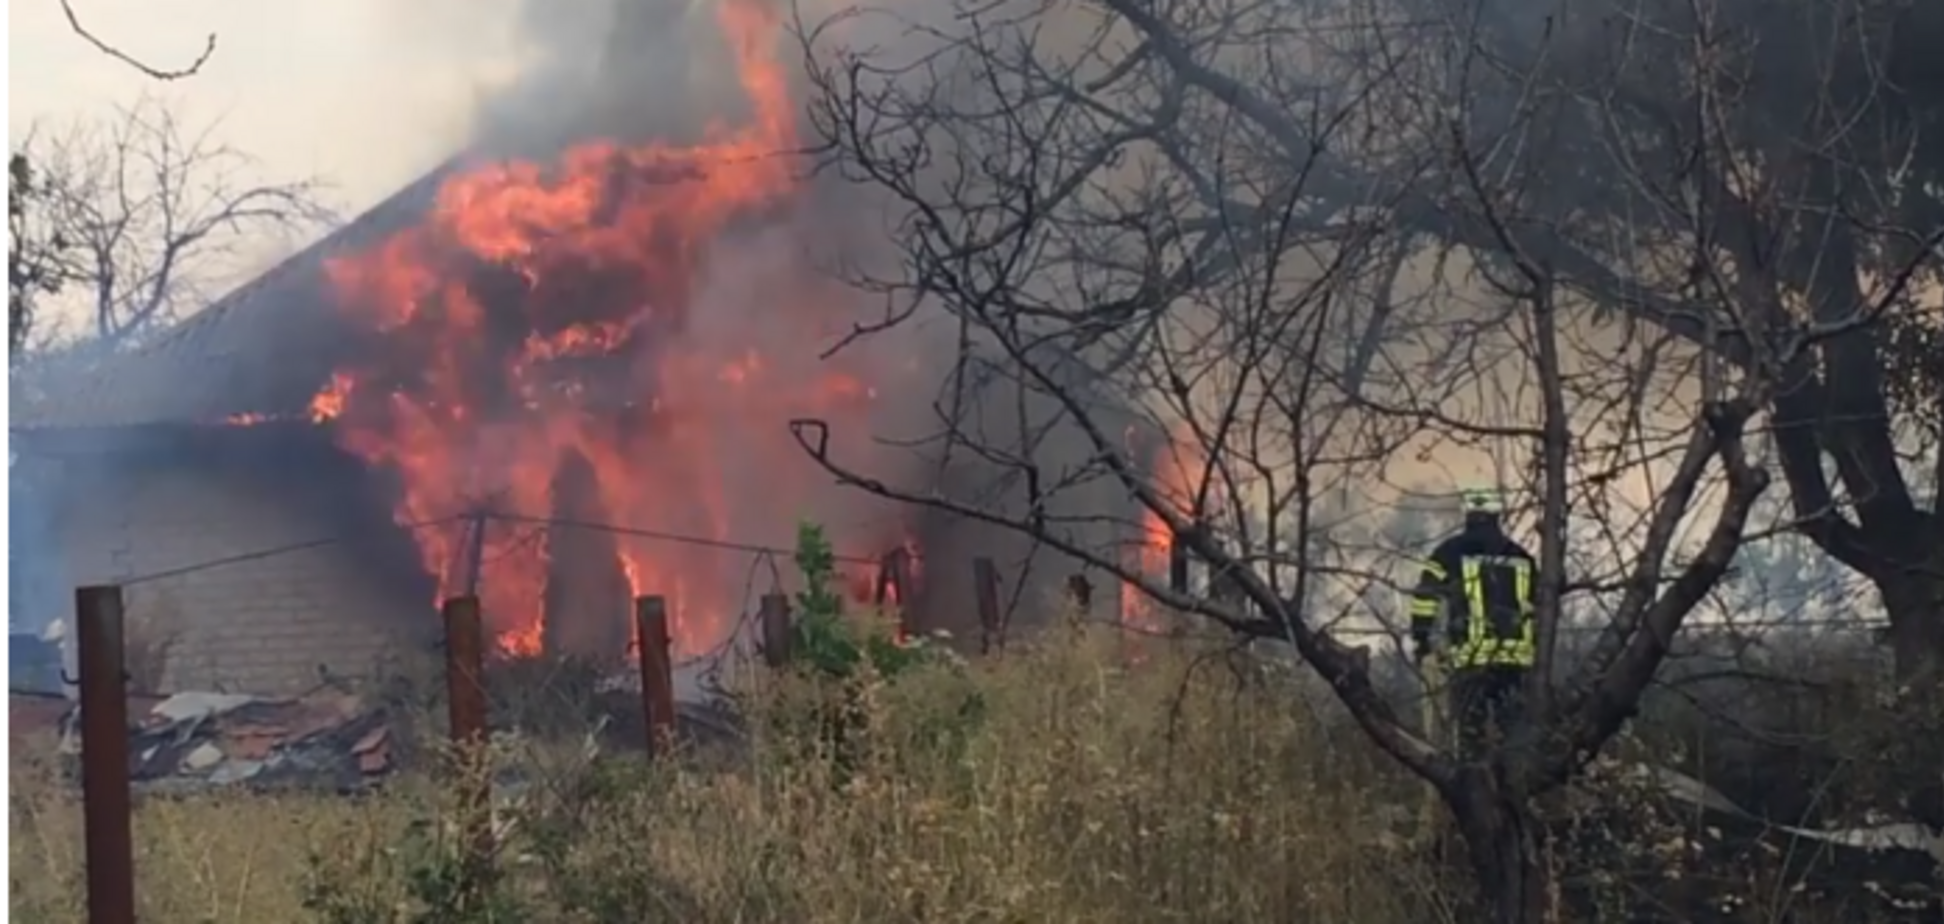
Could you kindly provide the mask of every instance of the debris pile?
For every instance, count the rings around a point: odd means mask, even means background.
[[[366,709],[355,696],[332,693],[285,699],[188,691],[158,700],[130,700],[130,776],[137,787],[151,792],[186,792],[242,784],[254,788],[288,788],[352,793],[366,789],[394,769],[392,731],[383,710]],[[10,733],[19,737],[38,726],[59,733],[62,753],[79,754],[79,715],[66,700],[15,693],[10,699]]]

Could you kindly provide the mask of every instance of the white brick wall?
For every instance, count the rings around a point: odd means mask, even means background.
[[[143,657],[144,640],[166,639],[168,650],[160,680],[163,690],[215,689],[262,694],[292,694],[318,685],[321,667],[335,677],[368,678],[396,653],[406,634],[392,630],[437,619],[429,603],[400,599],[371,578],[341,543],[235,562],[128,587],[124,599],[131,637],[131,662]],[[111,582],[312,541],[329,535],[332,528],[260,486],[234,482],[217,473],[175,468],[97,478],[84,489],[67,492],[59,529],[68,580],[77,585]]]

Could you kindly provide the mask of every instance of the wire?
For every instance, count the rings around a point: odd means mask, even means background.
[[[353,537],[394,528],[410,532],[468,521],[483,520],[546,527],[580,528],[694,547],[748,553],[770,562],[773,579],[780,584],[780,571],[775,564],[774,557],[794,555],[790,549],[665,531],[630,527],[592,521],[528,516],[498,512],[462,514],[392,526],[348,531],[324,537],[199,562],[122,579],[114,582],[125,587],[178,577],[206,570],[302,552],[339,543]],[[849,564],[874,566],[880,563],[876,558],[833,554],[833,561]],[[537,536],[537,532],[519,538],[520,545],[528,544]],[[517,550],[502,550],[498,558]]]
[[[677,670],[705,663],[716,665],[729,654],[751,624],[752,609],[750,604],[754,598],[754,589],[758,570],[769,555],[760,555],[752,559],[745,581],[742,601],[738,609],[738,618],[727,634],[713,647],[675,664]]]
[[[768,564],[773,592],[783,582],[776,558],[793,553],[778,547],[584,520],[529,516],[492,511],[463,514],[389,527],[411,532],[480,519],[540,526],[586,529],[692,547],[748,553],[754,556],[745,579],[744,602],[736,624],[719,644],[676,665],[684,668],[707,662],[718,662],[727,655],[750,624],[750,599],[759,569]],[[234,555],[128,578],[117,582],[124,587],[159,581],[202,571],[324,547],[373,530],[356,531]],[[1840,628],[1879,629],[1888,625],[1887,620],[1855,617],[1791,618],[1688,622],[1682,629],[1719,632],[1779,628],[1823,629]],[[1403,638],[1402,629],[1360,626],[1326,628],[1330,635],[1357,638]],[[1573,635],[1597,634],[1608,630],[1604,625],[1575,624],[1558,627],[1561,633]],[[871,567],[880,564],[877,559],[835,554],[834,561]],[[1136,634],[1160,634],[1112,620],[1088,620]],[[522,537],[523,544],[539,534]]]
[[[362,530],[355,530],[317,539],[209,560],[193,564],[123,579],[116,582],[119,586],[125,587],[167,579],[225,566],[260,560],[333,545],[353,536],[375,532],[377,528]],[[457,516],[398,525],[392,528],[413,532],[422,529],[453,524],[462,518]]]
[[[483,518],[502,521],[587,529],[690,546],[763,555],[793,555],[792,550],[771,546],[705,537],[660,530],[651,530],[583,520],[535,517],[495,512],[473,515]],[[832,555],[835,561],[854,564],[873,565],[878,564],[878,559],[843,555]]]

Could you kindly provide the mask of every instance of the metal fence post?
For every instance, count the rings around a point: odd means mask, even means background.
[[[995,563],[988,557],[978,557],[973,560],[973,574],[977,612],[981,630],[981,651],[987,655],[1004,647],[1004,628],[1001,622],[998,594],[998,575]]]
[[[1190,563],[1189,550],[1179,534],[1171,534],[1168,549],[1168,588],[1176,594],[1186,594],[1189,588],[1190,572]]]
[[[1066,586],[1069,601],[1083,614],[1090,613],[1092,604],[1093,590],[1092,584],[1084,574],[1076,573],[1069,576]]]
[[[89,924],[133,924],[135,916],[130,782],[122,589],[118,585],[80,587],[76,592],[76,622],[81,720],[86,879]]]
[[[791,618],[789,600],[783,593],[764,594],[760,599],[759,619],[764,661],[772,668],[780,668],[788,664],[791,654]]]
[[[665,600],[662,596],[646,595],[635,598],[634,611],[644,719],[648,734],[648,745],[650,757],[662,757],[672,752],[676,719],[669,632]]]
[[[488,769],[486,765],[487,713],[483,680],[484,636],[479,600],[472,595],[447,599],[442,607],[445,638],[449,734],[457,759],[456,772],[460,812],[465,820],[471,863],[483,864],[493,851]]]
[[[1189,594],[1191,557],[1188,547],[1181,533],[1171,533],[1168,549],[1168,588],[1177,594],[1184,595]],[[1169,616],[1167,620],[1167,633],[1169,637],[1178,641],[1186,635],[1187,623],[1180,611],[1169,608]]]

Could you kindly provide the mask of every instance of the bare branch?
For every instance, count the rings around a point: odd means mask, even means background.
[[[68,131],[37,144],[29,152],[46,179],[39,220],[67,245],[62,272],[72,302],[50,301],[49,308],[86,311],[87,336],[108,349],[129,344],[206,303],[215,294],[211,289],[237,274],[245,246],[260,246],[268,233],[305,234],[333,217],[316,199],[322,188],[316,181],[256,182],[253,160],[213,138],[213,126],[188,133],[162,103],[146,98],[105,122],[79,121]],[[51,331],[74,337],[77,318],[57,317]]]
[[[85,26],[73,6],[72,0],[59,0],[71,31],[99,51],[133,68],[151,78],[163,81],[173,81],[197,74],[214,53],[218,37],[212,32],[206,38],[205,44],[199,55],[185,67],[171,70],[158,69],[139,60],[100,38]]]
[[[1763,414],[1782,443],[1798,400],[1807,444],[1784,469],[1834,462],[1849,499],[1831,489],[1826,503],[1883,511],[1904,506],[1875,429],[1884,403],[1852,400],[1850,417],[1831,417],[1828,361],[1860,362],[1883,314],[1898,310],[1935,258],[1930,236],[1873,227],[1790,160],[1831,163],[1738,111],[1749,71],[1725,19],[1653,1],[1618,21],[1661,55],[1649,63],[1588,38],[1582,21],[1506,16],[1492,5],[1395,0],[1383,12],[1424,12],[1408,36],[1357,3],[1155,5],[1107,0],[1099,16],[1056,43],[1064,7],[960,6],[957,19],[917,22],[888,13],[917,45],[805,41],[826,169],[871,188],[899,219],[894,260],[852,282],[887,299],[887,322],[860,326],[857,341],[930,318],[957,324],[963,368],[937,422],[942,446],[1018,470],[1019,500],[965,499],[935,485],[890,485],[831,456],[806,421],[798,437],[813,459],[849,486],[1015,530],[1120,579],[1129,592],[1252,638],[1282,638],[1327,682],[1375,744],[1436,784],[1457,816],[1505,921],[1544,893],[1529,800],[1564,780],[1615,734],[1665,660],[1682,625],[1709,600],[1744,544],[1768,477],[1746,444]],[[1432,530],[1400,539],[1359,525],[1355,517],[1474,477],[1515,489],[1514,526],[1540,533],[1538,650],[1530,722],[1482,761],[1458,762],[1409,729],[1332,632],[1349,616],[1388,629],[1410,557],[1426,554]],[[1015,418],[1047,405],[1047,433],[1083,445],[1086,462],[1056,470],[984,422],[993,402],[962,384],[973,367],[1003,382]],[[1130,540],[1163,535],[1211,578],[1206,592],[1125,553]],[[1592,654],[1561,653],[1555,640],[1568,629],[1599,632]],[[1154,431],[1159,450],[1130,449],[1121,429]],[[1813,119],[1826,152],[1849,130]]]

